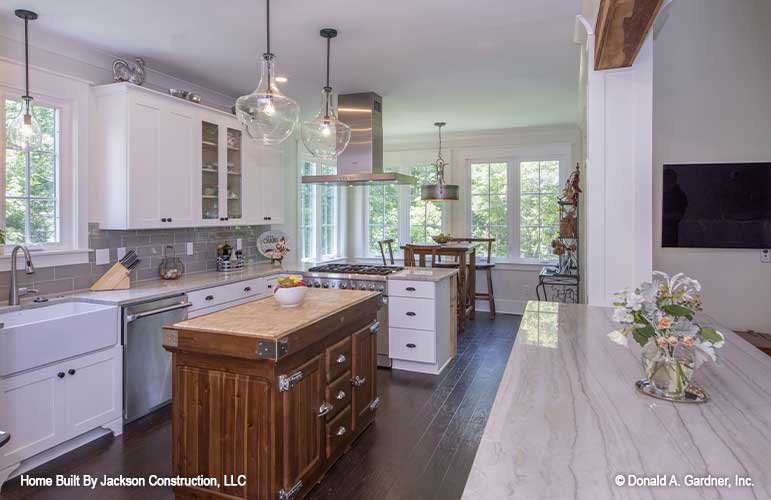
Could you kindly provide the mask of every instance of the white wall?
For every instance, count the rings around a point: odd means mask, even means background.
[[[771,20],[771,3],[767,0],[675,0],[658,26],[654,47],[654,123],[653,146],[654,174],[654,237],[653,256],[654,268],[671,273],[683,272],[701,281],[704,288],[704,307],[706,312],[730,328],[771,332],[771,264],[761,264],[759,250],[726,250],[661,248],[661,168],[664,163],[691,162],[734,162],[771,161]]]

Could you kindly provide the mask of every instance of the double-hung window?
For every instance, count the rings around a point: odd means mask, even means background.
[[[394,240],[393,247],[397,251],[402,240],[399,236],[400,231],[399,224],[399,207],[400,187],[392,184],[374,184],[366,188],[367,208],[367,224],[368,242],[367,251],[370,256],[380,255],[378,241],[390,239]]]
[[[471,160],[467,162],[468,216],[472,236],[479,238],[495,238],[493,257],[499,260],[527,262],[539,262],[557,260],[552,251],[551,243],[559,234],[559,215],[558,202],[560,190],[561,168],[567,167],[567,157],[545,155],[541,158],[513,158],[502,160]]]
[[[5,244],[23,244],[45,248],[58,247],[61,241],[60,172],[60,113],[59,109],[34,102],[33,113],[41,128],[43,136],[42,144],[38,149],[26,152],[12,148],[5,141],[3,194],[0,200],[2,204],[2,228],[5,232]],[[22,101],[4,97],[2,102],[5,116],[5,131],[21,110]]]
[[[339,187],[332,185],[320,185],[300,184],[300,234],[303,260],[327,260],[339,257],[342,243],[339,229],[341,208],[341,193]],[[331,175],[336,173],[336,166],[314,160],[303,160],[301,166],[301,175]]]
[[[419,179],[417,184],[410,186],[409,201],[409,234],[411,242],[418,243],[431,241],[431,236],[442,232],[442,202],[427,201],[421,200],[421,185],[436,183],[435,166],[430,165],[418,165],[410,168],[409,174]]]

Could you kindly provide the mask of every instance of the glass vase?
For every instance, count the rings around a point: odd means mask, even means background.
[[[650,340],[642,350],[642,363],[645,375],[658,392],[664,397],[677,400],[685,398],[685,392],[690,382],[694,369],[694,348],[684,346],[679,344],[673,347],[659,347],[654,340]]]

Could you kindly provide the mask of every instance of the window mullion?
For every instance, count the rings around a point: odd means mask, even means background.
[[[31,240],[30,229],[30,213],[31,209],[30,192],[30,174],[31,152],[26,152],[25,155],[25,222],[25,243],[29,244]]]

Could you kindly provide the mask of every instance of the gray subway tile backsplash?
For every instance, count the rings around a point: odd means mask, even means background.
[[[117,261],[117,249],[124,246],[127,251],[133,249],[142,260],[132,272],[132,282],[152,280],[158,280],[158,268],[162,259],[164,247],[172,245],[177,255],[185,265],[186,273],[192,273],[216,270],[216,246],[226,240],[234,247],[238,238],[242,239],[243,251],[248,262],[267,261],[257,250],[256,245],[258,236],[265,231],[270,230],[270,226],[241,226],[209,228],[194,228],[120,231],[99,229],[98,224],[89,224],[89,249],[110,248],[110,265],[96,265],[94,251],[89,255],[90,263],[40,268],[36,268],[35,273],[30,275],[25,274],[23,270],[18,270],[18,285],[39,290],[40,294],[62,293],[88,288]],[[9,272],[0,272],[0,293],[7,289],[10,279]],[[186,242],[193,242],[194,255],[190,256],[186,255]]]

